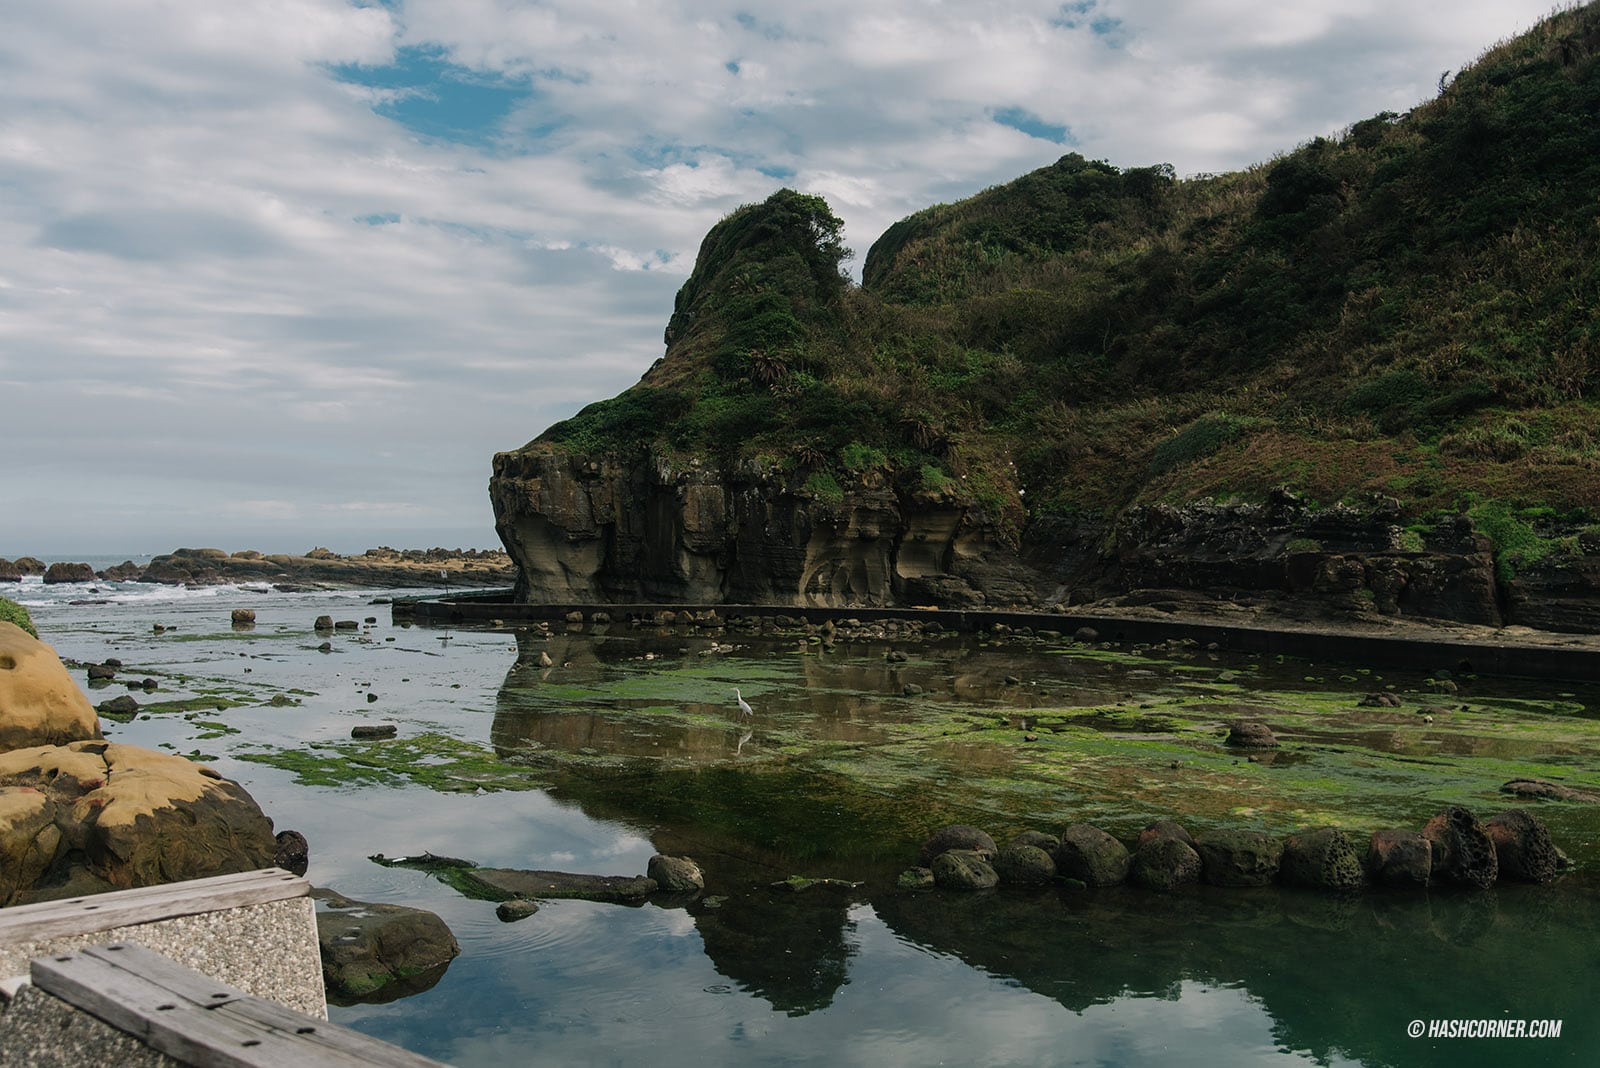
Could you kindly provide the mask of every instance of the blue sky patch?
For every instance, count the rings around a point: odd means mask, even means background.
[[[1074,0],[1059,6],[1056,16],[1050,20],[1051,25],[1062,29],[1073,30],[1085,27],[1111,47],[1120,48],[1125,44],[1128,35],[1121,18],[1095,13],[1099,0]]]
[[[425,137],[485,147],[495,143],[503,121],[516,105],[537,95],[527,78],[511,78],[450,63],[441,48],[405,47],[397,50],[395,61],[386,66],[335,65],[330,70],[342,81],[378,89],[400,91],[396,98],[374,105],[374,111]]]
[[[996,123],[1019,131],[1032,137],[1060,145],[1077,144],[1068,126],[1050,123],[1028,110],[1016,106],[994,110],[992,117]]]

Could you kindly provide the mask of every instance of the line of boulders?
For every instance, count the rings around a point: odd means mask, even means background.
[[[982,829],[961,824],[940,828],[923,844],[918,865],[899,876],[900,888],[977,890],[1004,887],[1103,887],[1128,883],[1159,892],[1200,883],[1228,887],[1286,885],[1345,892],[1374,887],[1424,887],[1441,884],[1485,889],[1501,878],[1538,883],[1549,882],[1570,862],[1552,841],[1543,822],[1524,809],[1510,809],[1481,821],[1465,807],[1449,806],[1419,829],[1383,829],[1364,836],[1331,825],[1281,837],[1258,831],[1228,829],[1208,831],[1196,839],[1174,820],[1157,820],[1143,829],[1132,846],[1088,822],[1069,825],[1057,836],[1030,829],[1001,847]]]

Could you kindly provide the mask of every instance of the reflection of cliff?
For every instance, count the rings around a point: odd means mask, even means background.
[[[782,892],[756,890],[710,909],[701,904],[691,909],[706,952],[718,972],[769,1002],[775,1008],[795,1016],[827,1007],[840,987],[847,983],[850,960],[854,953],[847,902],[823,890],[797,895]]]
[[[1470,1062],[1476,1055],[1506,1064],[1505,1051],[1412,1042],[1403,1031],[1410,1019],[1493,1018],[1563,1018],[1580,1061],[1596,1051],[1596,1035],[1576,1033],[1590,1017],[1590,991],[1600,975],[1591,950],[1600,920],[1593,888],[1569,883],[1548,887],[1503,886],[1484,894],[1370,895],[1355,900],[1281,890],[1208,890],[1166,897],[1128,889],[1085,895],[875,895],[873,909],[901,937],[960,958],[992,974],[1011,978],[1075,1011],[1126,997],[1167,997],[1183,980],[1242,987],[1273,1016],[1281,1046],[1310,1053],[1324,1063],[1336,1053],[1371,1066]]]

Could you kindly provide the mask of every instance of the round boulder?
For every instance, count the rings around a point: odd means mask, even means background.
[[[1131,860],[1130,854],[1122,842],[1106,832],[1089,824],[1074,824],[1064,829],[1055,858],[1058,873],[1067,878],[1080,880],[1088,886],[1107,886],[1119,884],[1127,878]]]
[[[936,886],[943,889],[970,890],[991,889],[999,883],[999,876],[989,862],[990,855],[974,850],[953,849],[944,851],[933,858],[931,868]]]
[[[64,744],[75,741],[99,739],[101,734],[95,712],[52,648],[13,623],[0,621],[0,752],[27,747]]]
[[[1280,871],[1281,880],[1289,884],[1329,890],[1347,891],[1360,889],[1364,881],[1363,865],[1354,840],[1339,828],[1327,827],[1289,836],[1284,843]]]
[[[1451,806],[1431,819],[1421,831],[1432,843],[1434,877],[1476,888],[1489,888],[1498,876],[1498,859],[1494,843],[1474,814],[1461,806]]]
[[[380,991],[401,979],[422,990],[437,981],[450,961],[460,953],[457,941],[445,923],[433,912],[396,905],[354,901],[325,888],[313,890],[311,895],[324,905],[316,914],[324,977],[331,993],[346,999],[383,998]]]
[[[1543,883],[1553,880],[1557,871],[1559,854],[1543,822],[1523,809],[1512,809],[1489,818],[1483,825],[1495,848],[1499,874],[1518,880]]]
[[[1368,877],[1378,885],[1404,887],[1424,887],[1432,880],[1433,850],[1431,841],[1419,832],[1401,829],[1388,829],[1373,832],[1370,838],[1364,866]]]
[[[309,843],[303,834],[294,830],[284,830],[275,836],[276,850],[274,860],[276,866],[301,876],[305,875],[309,865]]]
[[[1179,886],[1199,882],[1202,870],[1201,858],[1191,844],[1175,837],[1152,836],[1142,838],[1130,864],[1130,880],[1137,885],[1151,890],[1169,891]]]
[[[984,831],[967,825],[948,825],[936,831],[924,842],[919,855],[919,866],[930,867],[934,858],[946,851],[954,849],[979,851],[991,859],[998,851],[993,839]]]
[[[1270,884],[1277,877],[1284,845],[1278,839],[1260,832],[1234,830],[1210,832],[1196,842],[1196,849],[1202,860],[1204,880],[1211,885],[1237,887],[1262,886]]]
[[[705,883],[702,868],[689,857],[673,857],[656,853],[647,864],[647,877],[656,881],[661,890],[669,892],[703,891]]]
[[[1002,849],[994,859],[993,866],[1002,885],[1017,887],[1036,887],[1049,885],[1055,878],[1056,866],[1051,854],[1038,846],[1026,844],[1011,843]]]
[[[255,610],[239,608],[231,610],[231,624],[236,627],[254,626],[256,620]]]
[[[1226,739],[1226,745],[1243,748],[1274,748],[1281,745],[1266,722],[1258,720],[1239,720],[1230,725],[1230,731]]]

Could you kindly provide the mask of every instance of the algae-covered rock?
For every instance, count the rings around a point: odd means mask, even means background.
[[[1600,803],[1600,795],[1593,792],[1581,790],[1540,779],[1515,779],[1502,784],[1500,791],[1519,798],[1530,799],[1570,801],[1585,803]]]
[[[898,889],[908,891],[922,891],[934,889],[936,885],[932,870],[924,867],[913,867],[902,872],[897,878],[896,885]]]
[[[99,739],[101,735],[95,711],[52,648],[12,622],[0,620],[0,752],[27,747],[65,744],[74,741]]]
[[[445,923],[434,913],[409,907],[351,900],[332,890],[318,888],[311,893],[320,905],[316,914],[324,977],[332,997],[354,1000],[391,1000],[395,991],[384,991],[399,982],[405,994],[430,987],[460,951],[457,941]]]
[[[959,824],[944,827],[936,831],[924,842],[919,855],[919,865],[926,867],[941,853],[952,849],[980,851],[992,857],[998,852],[992,837],[978,828]]]
[[[1524,809],[1511,809],[1491,817],[1482,824],[1494,846],[1500,875],[1524,881],[1547,882],[1554,878],[1558,867],[1559,854],[1543,822]]]
[[[1280,877],[1285,883],[1321,889],[1347,891],[1359,889],[1365,880],[1362,862],[1355,841],[1339,828],[1326,827],[1287,837],[1285,841],[1280,866]]]
[[[1130,880],[1137,885],[1157,891],[1168,891],[1180,886],[1199,882],[1203,867],[1201,858],[1190,843],[1174,836],[1153,835],[1142,838],[1130,864]]]
[[[1241,720],[1232,723],[1225,743],[1231,746],[1243,748],[1277,748],[1280,744],[1273,731],[1265,722],[1258,720]]]
[[[1498,859],[1494,843],[1474,814],[1461,806],[1452,806],[1432,818],[1421,831],[1433,845],[1433,876],[1459,884],[1479,888],[1492,886],[1498,876]]]
[[[1055,879],[1056,865],[1051,853],[1038,846],[1028,844],[1012,843],[1001,849],[993,861],[993,865],[1002,885],[1017,887],[1035,887],[1048,885]]]
[[[1272,883],[1276,877],[1281,863],[1283,845],[1280,840],[1260,832],[1233,830],[1209,832],[1196,842],[1196,850],[1202,859],[1204,880],[1212,885],[1237,887],[1262,886]]]
[[[969,890],[991,889],[999,884],[999,875],[989,861],[989,855],[976,850],[953,849],[942,852],[933,859],[931,867],[935,884],[942,889]]]
[[[1074,824],[1064,830],[1055,857],[1057,870],[1063,877],[1078,879],[1090,886],[1107,886],[1119,884],[1126,879],[1131,861],[1129,852],[1122,842],[1104,831],[1089,824]]]

